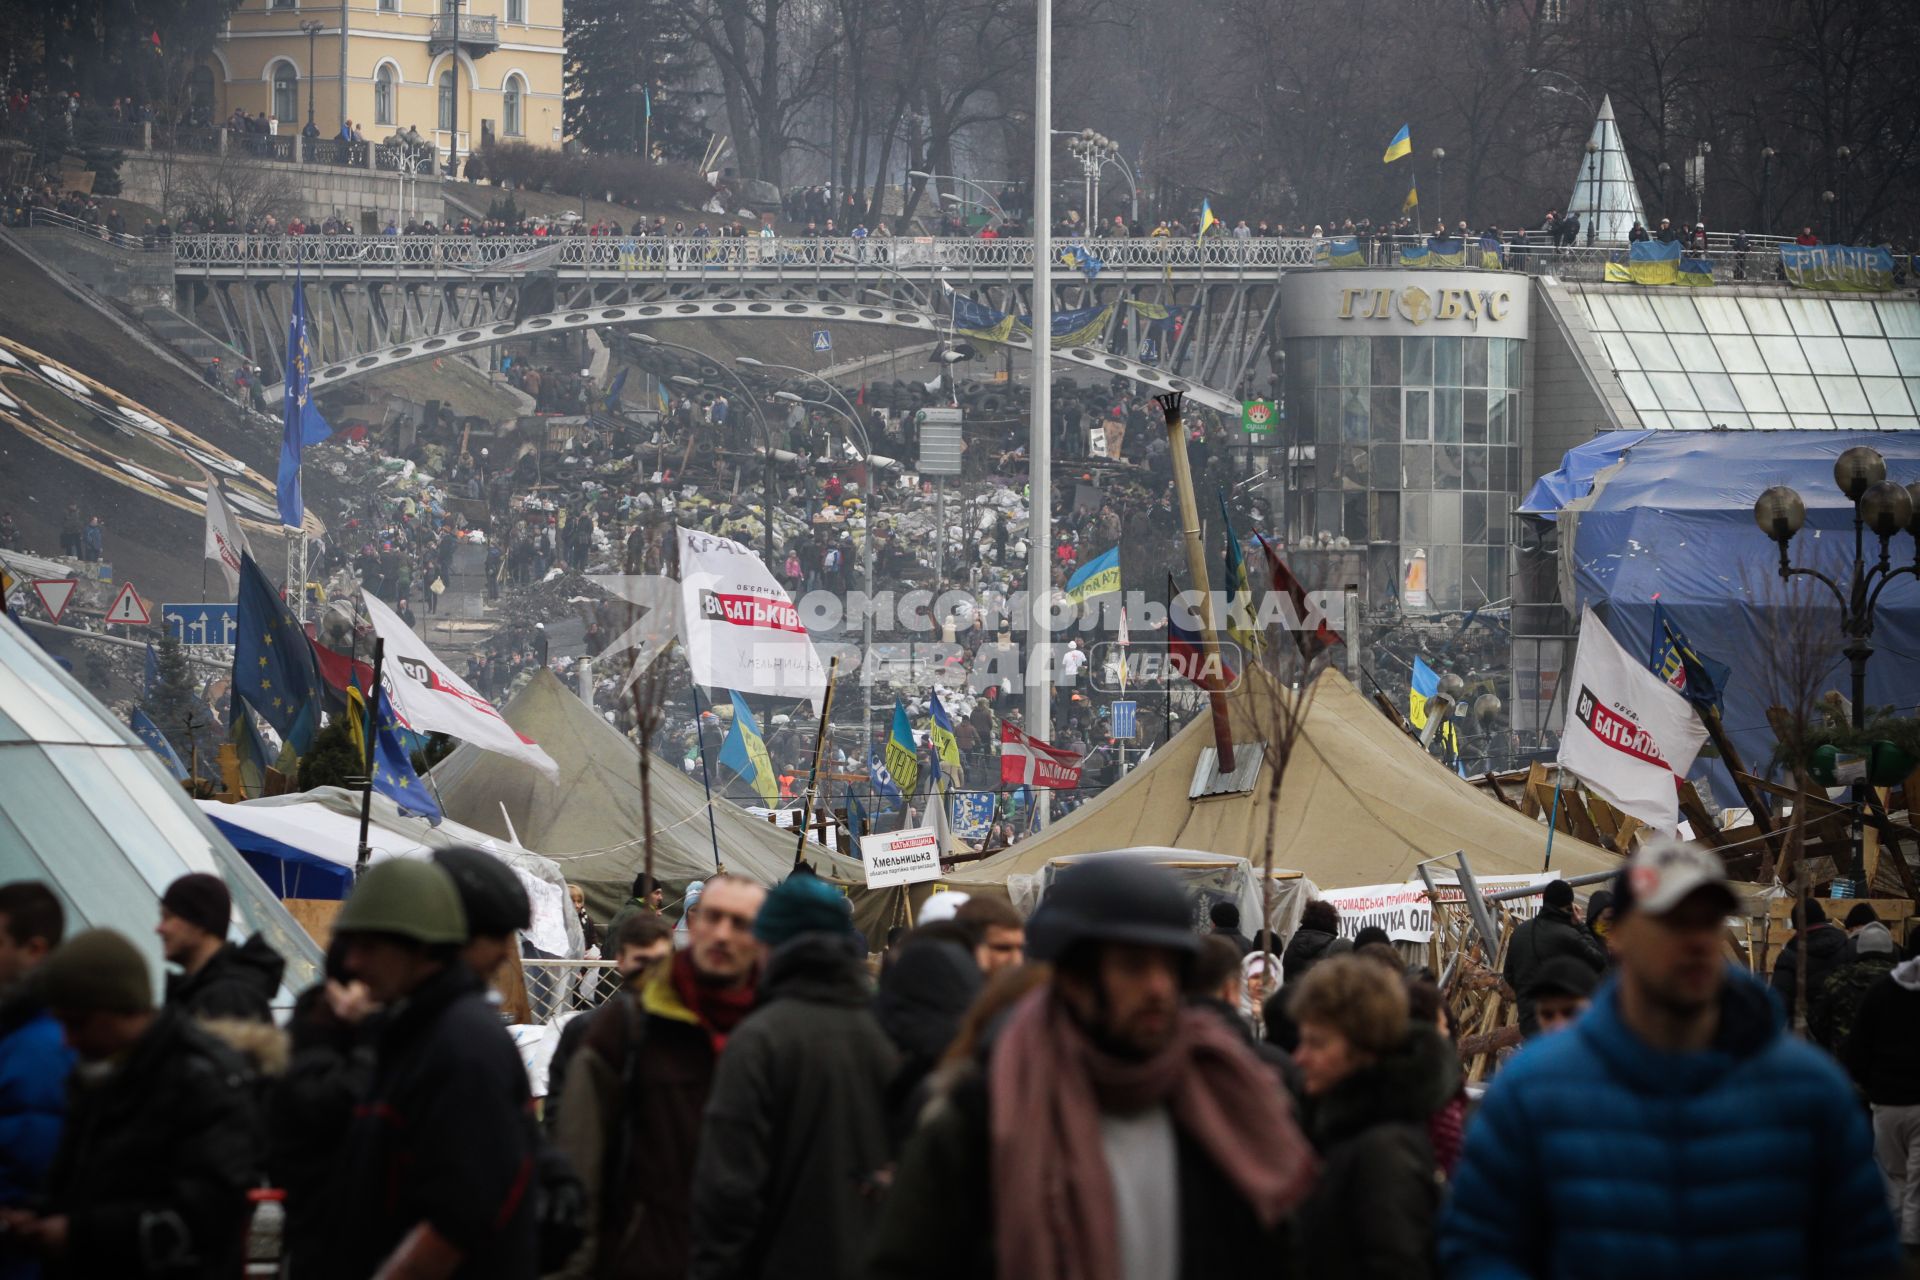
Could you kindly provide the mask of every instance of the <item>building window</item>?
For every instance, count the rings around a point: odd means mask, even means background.
[[[503,129],[506,136],[519,137],[523,135],[523,105],[525,86],[523,79],[517,74],[508,76],[503,87]]]
[[[393,13],[399,10],[398,0],[378,0],[378,10],[382,12]]]
[[[527,23],[526,10],[526,0],[507,0],[506,13],[506,20],[511,23],[522,24]]]
[[[270,0],[271,9],[293,9],[297,7],[297,0]]]
[[[390,125],[395,124],[395,82],[394,71],[391,65],[383,64],[376,70],[374,89],[375,118],[377,124]]]
[[[450,68],[441,74],[439,81],[439,119],[438,128],[442,131],[452,131],[455,125],[455,72]]]
[[[291,124],[297,122],[299,93],[298,74],[291,63],[283,61],[276,64],[273,71],[273,85],[272,98],[274,118],[282,124]]]

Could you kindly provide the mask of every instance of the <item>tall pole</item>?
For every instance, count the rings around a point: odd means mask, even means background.
[[[452,87],[450,98],[451,112],[451,126],[449,140],[449,161],[447,175],[448,179],[458,179],[458,72],[460,47],[460,0],[451,0],[453,46],[451,52],[449,65]]]
[[[1222,671],[1211,593],[1181,411],[1183,396],[1179,391],[1156,396],[1163,409],[1169,440],[1174,480],[1190,574],[1194,591],[1200,593],[1201,646],[1203,658],[1202,677],[1211,705],[1219,773],[1233,773],[1235,761],[1227,702],[1215,673]]]
[[[808,784],[803,799],[802,810],[796,823],[797,833],[795,861],[796,868],[804,858],[806,837],[817,797],[827,741],[839,660],[837,653],[831,660],[826,688],[823,698]]]
[[[1034,142],[1034,168],[1031,194],[1034,244],[1032,291],[1032,380],[1030,400],[1029,483],[1030,516],[1028,582],[1030,638],[1026,693],[1027,732],[1044,741],[1051,740],[1051,665],[1047,602],[1050,596],[1051,490],[1051,444],[1050,413],[1052,228],[1051,223],[1051,0],[1037,0]],[[1036,789],[1035,804],[1036,823],[1045,827],[1051,798],[1046,789]]]
[[[366,771],[366,784],[363,791],[355,872],[356,877],[365,873],[371,857],[369,837],[371,798],[374,790],[374,777],[379,704],[384,661],[384,639],[376,636],[373,660],[373,685],[368,697],[366,711],[364,767]]]

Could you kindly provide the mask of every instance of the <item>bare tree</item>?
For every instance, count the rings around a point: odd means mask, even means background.
[[[229,153],[201,158],[197,163],[184,164],[176,185],[181,206],[213,224],[230,219],[239,225],[271,215],[282,220],[297,212],[300,206],[299,187],[283,169]]]

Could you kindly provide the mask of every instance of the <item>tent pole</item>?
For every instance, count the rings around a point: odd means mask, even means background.
[[[1235,760],[1226,696],[1211,674],[1222,667],[1199,518],[1190,467],[1186,435],[1182,423],[1183,392],[1167,392],[1154,397],[1162,406],[1168,436],[1190,577],[1201,596],[1201,639],[1205,684],[1211,705],[1218,771],[1222,776],[1234,772]]]
[[[716,873],[722,867],[717,841],[717,829],[714,815],[710,776],[704,739],[704,731],[701,722],[701,702],[698,685],[691,685],[695,712],[696,743],[701,759],[703,784],[706,796],[706,807],[709,820],[710,836]]]
[[[804,794],[802,811],[796,826],[798,832],[795,851],[795,866],[799,866],[803,860],[809,822],[814,807],[828,734],[828,727],[836,686],[839,654],[831,658],[827,684],[821,708],[808,786]]]
[[[369,838],[371,800],[374,789],[374,776],[377,747],[378,715],[384,658],[384,638],[375,637],[372,687],[366,708],[365,745],[364,764],[367,776],[363,791],[355,872],[356,879],[367,870],[371,853]]]

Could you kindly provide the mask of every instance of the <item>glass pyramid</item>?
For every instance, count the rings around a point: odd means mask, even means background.
[[[1572,197],[1567,202],[1568,215],[1577,214],[1581,221],[1580,244],[1588,243],[1588,228],[1593,226],[1593,243],[1622,245],[1635,221],[1644,224],[1645,216],[1609,97],[1603,99],[1588,146],[1581,155]]]

